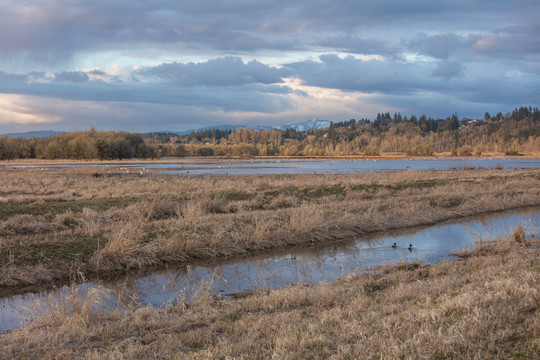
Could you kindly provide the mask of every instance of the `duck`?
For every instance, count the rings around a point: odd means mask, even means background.
[[[412,251],[413,250],[413,246],[411,243],[408,248],[409,251]]]
[[[397,248],[397,244],[395,242],[392,246],[393,249],[396,249]]]

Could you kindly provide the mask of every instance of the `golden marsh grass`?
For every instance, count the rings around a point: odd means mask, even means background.
[[[179,299],[178,304],[164,309],[145,308],[123,312],[103,312],[92,308],[99,294],[91,293],[86,299],[73,294],[67,301],[75,301],[77,311],[66,313],[62,305],[37,324],[0,336],[1,358],[12,359],[38,358],[47,359],[124,359],[171,358],[214,359],[218,358],[257,359],[277,358],[290,359],[382,359],[481,359],[536,358],[540,350],[540,261],[540,239],[524,235],[522,228],[494,243],[483,243],[477,250],[466,252],[461,261],[447,261],[437,265],[405,264],[380,268],[375,272],[347,277],[339,281],[309,286],[292,286],[270,291],[264,291],[241,299],[227,300],[204,291],[190,302]]]
[[[56,282],[65,282],[80,272],[87,277],[164,266],[168,264],[247,255],[256,252],[305,244],[317,244],[347,238],[354,235],[435,223],[450,219],[529,206],[540,205],[540,173],[537,169],[504,171],[490,170],[430,171],[409,171],[385,173],[338,175],[201,176],[141,175],[120,169],[87,168],[0,169],[0,240],[0,291]]]

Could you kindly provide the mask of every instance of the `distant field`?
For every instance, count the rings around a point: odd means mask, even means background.
[[[136,173],[109,173],[110,168],[84,167],[85,168],[0,169],[0,236],[0,291],[4,294],[21,291],[30,286],[48,286],[98,274],[111,274],[189,262],[248,255],[266,250],[308,244],[330,242],[355,235],[436,223],[449,219],[540,204],[540,171],[536,169],[504,171],[491,170],[429,171],[412,171],[370,174],[336,175],[202,176],[140,175]]]

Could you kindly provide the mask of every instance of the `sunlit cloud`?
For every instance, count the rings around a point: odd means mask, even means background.
[[[476,51],[481,52],[485,51],[497,43],[498,39],[498,37],[494,36],[490,36],[488,37],[482,38],[477,41],[476,42],[472,47],[472,49]]]
[[[36,110],[32,103],[32,99],[26,96],[13,94],[0,94],[0,124],[3,125],[13,124],[18,126],[23,125],[27,126],[38,125],[52,124],[61,120],[59,116],[49,114],[45,114]]]
[[[222,123],[273,124],[293,123],[315,117],[338,121],[361,117],[374,118],[378,112],[403,111],[441,116],[458,111],[462,116],[479,117],[495,108],[505,111],[524,105],[538,106],[540,87],[540,25],[538,18],[540,2],[533,0],[514,2],[493,0],[488,8],[481,1],[439,2],[423,0],[400,1],[396,0],[327,2],[302,0],[265,2],[234,0],[219,3],[202,0],[195,2],[162,1],[152,2],[53,0],[32,3],[9,0],[0,0],[0,81],[2,133],[21,126],[31,129],[44,125],[71,128],[83,126],[83,120],[93,126],[140,131],[159,129],[179,130]]]
[[[343,91],[336,89],[305,85],[299,78],[285,78],[285,84],[290,87],[305,94],[304,96],[295,95],[294,100],[295,106],[294,111],[287,112],[281,115],[291,121],[301,116],[302,119],[307,119],[314,118],[335,120],[336,119],[347,120],[351,118],[368,118],[381,109],[381,104],[371,102],[372,95],[356,91],[357,92]],[[399,111],[399,108],[384,106],[386,111]]]

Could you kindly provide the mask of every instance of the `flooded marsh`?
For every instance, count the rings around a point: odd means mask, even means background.
[[[389,321],[405,321],[404,316],[390,317],[400,295],[419,317],[415,301],[434,301],[432,311],[444,317],[440,307],[454,306],[435,297],[433,282],[444,281],[454,293],[462,279],[487,286],[486,273],[463,275],[487,260],[495,272],[507,267],[509,278],[528,279],[526,273],[534,271],[534,241],[507,251],[509,255],[479,253],[476,261],[473,249],[462,265],[448,265],[449,253],[470,244],[476,228],[453,224],[447,221],[474,221],[471,217],[481,215],[511,217],[510,209],[524,212],[499,229],[504,231],[525,221],[535,227],[540,203],[540,174],[537,168],[507,170],[476,168],[453,170],[409,170],[360,173],[245,175],[183,175],[90,166],[78,167],[0,168],[0,292],[4,300],[2,318],[4,330],[16,329],[20,324],[20,304],[30,298],[24,292],[72,284],[62,290],[59,303],[46,292],[33,296],[50,308],[40,323],[0,336],[0,343],[10,352],[42,357],[48,353],[40,341],[50,341],[71,355],[96,351],[97,357],[116,350],[144,359],[152,348],[177,357],[180,347],[195,356],[201,348],[219,358],[231,353],[218,343],[194,341],[204,335],[175,321],[211,332],[210,339],[223,339],[223,345],[240,335],[242,343],[233,345],[244,358],[252,335],[268,336],[273,341],[284,342],[288,338],[272,337],[249,320],[254,315],[261,326],[284,326],[294,333],[303,333],[303,326],[312,327],[315,332],[341,332],[345,329],[312,322],[311,313],[348,326],[366,327],[367,323],[348,323],[346,311],[361,312],[356,306],[369,306],[374,312],[365,317],[379,316]],[[170,346],[158,341],[144,328],[159,332],[168,328],[178,335]],[[82,346],[67,351],[65,342],[83,322],[86,330],[79,336]],[[410,279],[425,280],[426,289],[415,295]],[[156,344],[146,348],[127,345],[133,337]],[[116,324],[117,341],[108,341],[105,327]],[[352,279],[349,274],[380,266],[390,266]],[[44,336],[39,329],[59,329],[58,336]],[[480,299],[482,311],[490,308],[486,299]],[[36,350],[16,345],[22,339]],[[394,354],[410,354],[407,345]],[[362,305],[350,297],[354,288]],[[518,265],[513,258],[533,259]],[[373,301],[383,302],[386,295],[386,311]],[[311,348],[294,343],[299,352]],[[357,348],[339,350],[358,355]],[[409,234],[388,234],[408,228]],[[462,297],[480,296],[463,290]],[[401,340],[401,336],[391,331],[388,336]],[[537,301],[528,293],[522,300]],[[452,355],[445,345],[437,349]],[[273,342],[267,349],[282,349]],[[494,266],[502,255],[506,262]],[[118,283],[110,278],[124,276]],[[527,306],[518,302],[519,312]],[[429,226],[416,233],[417,226]],[[77,282],[91,282],[79,288]],[[111,311],[120,305],[125,311]],[[411,335],[421,330],[411,327]],[[507,317],[492,320],[508,322]],[[255,357],[268,357],[263,351]],[[535,310],[524,321],[537,315]],[[178,320],[168,317],[176,312]],[[468,240],[460,242],[464,232]],[[238,328],[228,326],[240,322]]]

